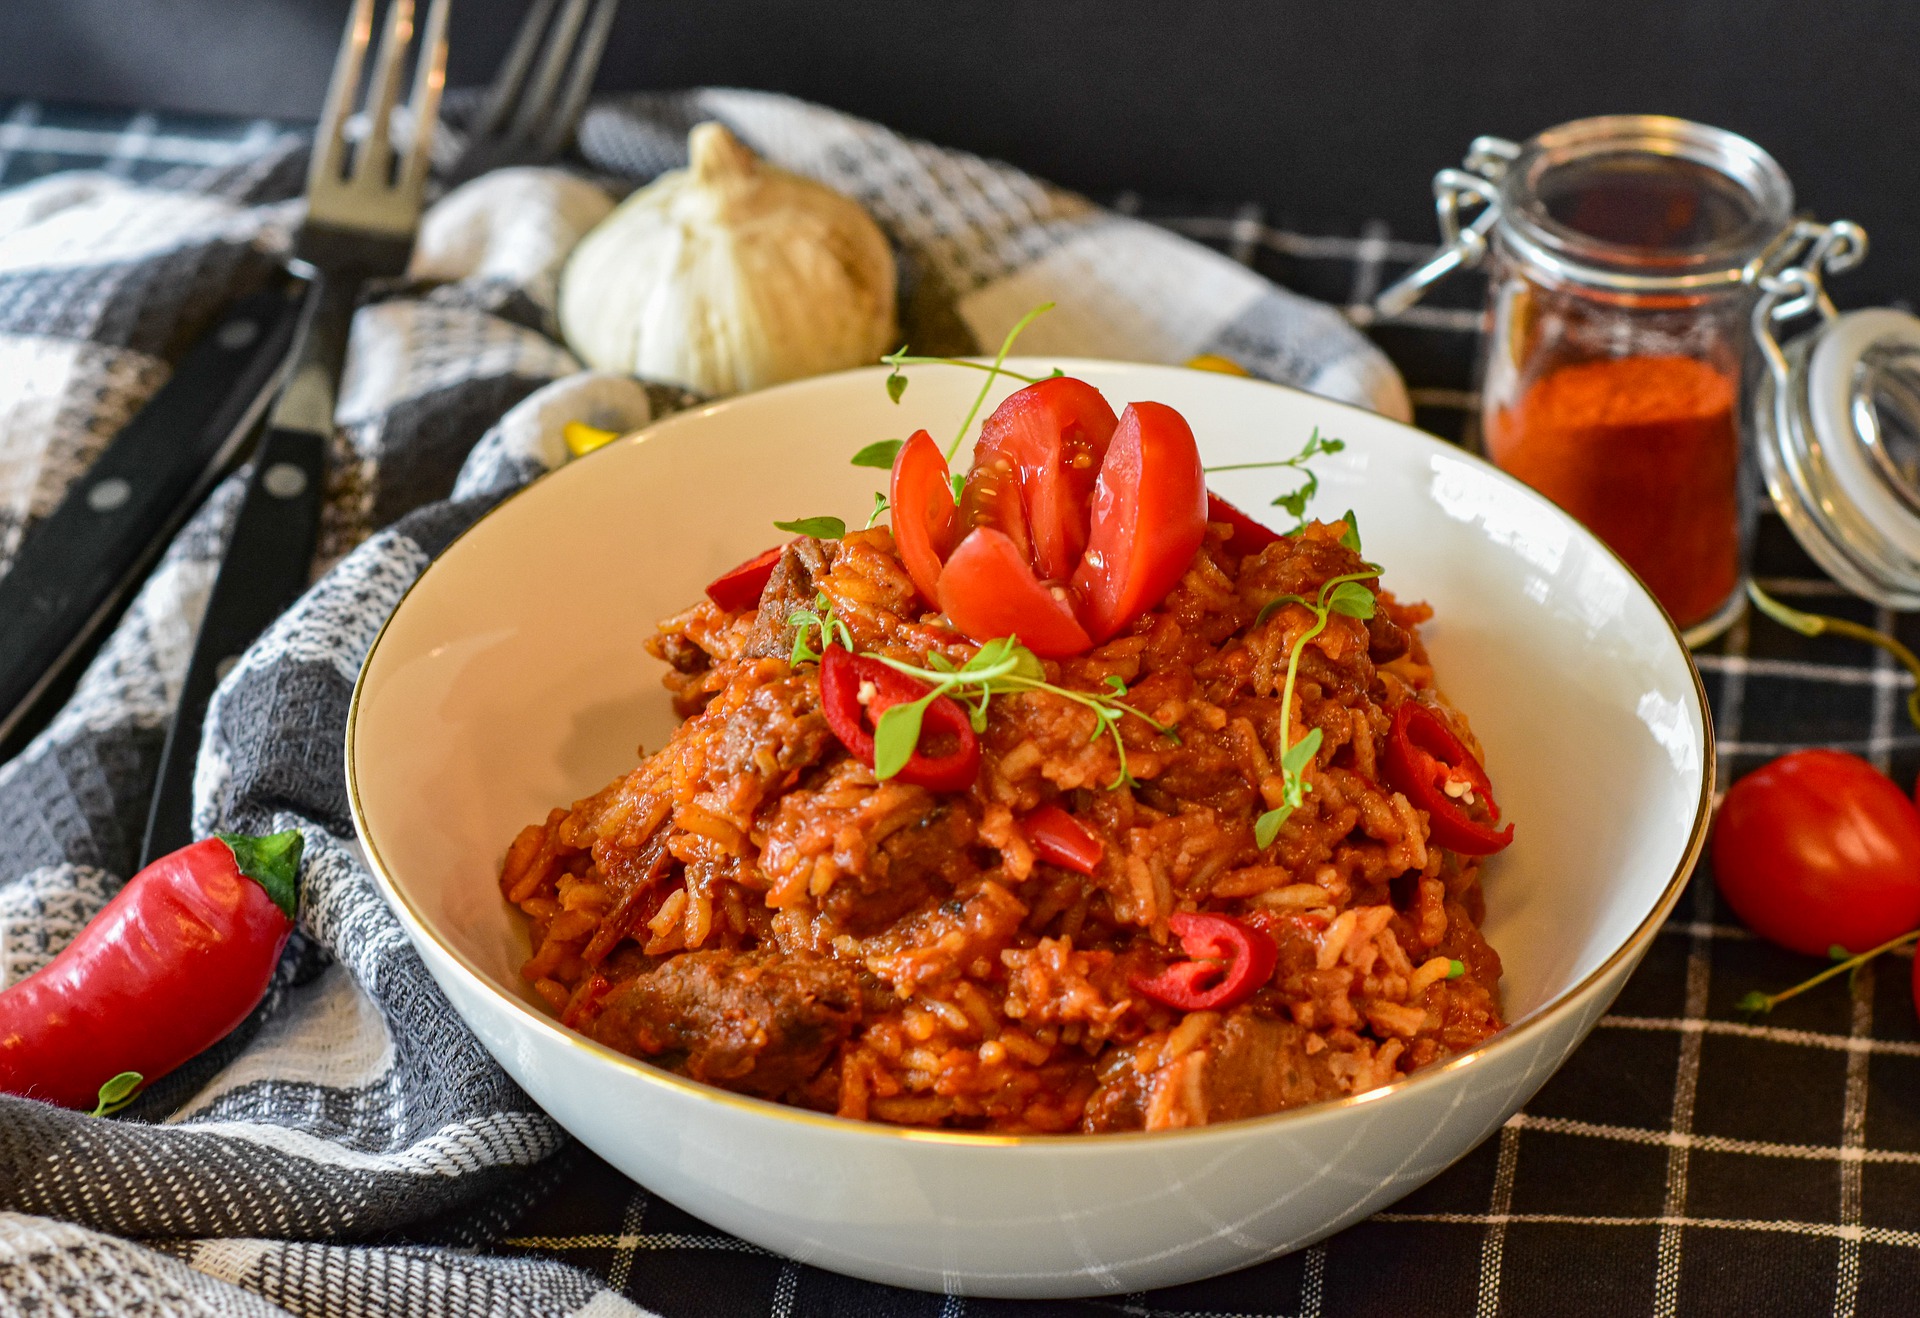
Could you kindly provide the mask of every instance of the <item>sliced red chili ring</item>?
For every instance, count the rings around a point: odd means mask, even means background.
[[[704,592],[717,607],[730,612],[755,607],[781,556],[784,546],[775,546],[731,569],[707,585]]]
[[[821,657],[820,680],[823,710],[831,730],[853,755],[871,768],[875,761],[875,742],[870,720],[876,722],[888,707],[923,699],[932,688],[868,656],[854,654],[839,645],[829,645]],[[928,703],[923,716],[919,746],[896,776],[900,781],[942,791],[963,791],[976,781],[982,752],[966,710],[944,694]],[[923,748],[942,736],[950,738],[951,748],[937,754]]]
[[[1227,550],[1243,557],[1255,553],[1282,538],[1279,534],[1217,495],[1209,492],[1207,498],[1207,522],[1230,525],[1233,533],[1226,543]]]
[[[1277,962],[1277,945],[1267,933],[1231,916],[1181,911],[1169,917],[1169,928],[1180,938],[1182,950],[1192,959],[1170,965],[1156,977],[1134,977],[1131,987],[1161,1004],[1183,1011],[1222,1010],[1243,1002],[1270,980]]]
[[[1022,829],[1035,855],[1042,860],[1089,875],[1093,874],[1104,852],[1104,844],[1099,837],[1057,804],[1049,803],[1039,807],[1021,819]]]
[[[1384,769],[1389,782],[1429,816],[1431,842],[1461,855],[1479,856],[1494,854],[1513,842],[1514,826],[1499,827],[1500,813],[1484,769],[1465,746],[1431,710],[1409,699],[1397,709],[1388,737]],[[1490,820],[1483,821],[1470,815],[1464,802],[1468,792],[1484,804]],[[1465,784],[1466,790],[1458,797],[1448,794],[1447,786]]]

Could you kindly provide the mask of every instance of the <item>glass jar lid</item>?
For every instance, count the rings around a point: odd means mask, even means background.
[[[1521,145],[1498,178],[1501,240],[1522,260],[1555,280],[1632,293],[1687,293],[1741,286],[1751,264],[1761,257],[1791,224],[1793,189],[1781,166],[1754,142],[1726,130],[1664,115],[1608,115],[1578,120],[1543,131]]]
[[[1920,610],[1920,318],[1894,309],[1877,308],[1827,316],[1818,326],[1781,347],[1772,346],[1770,332],[1761,337],[1772,369],[1760,377],[1753,399],[1752,429],[1771,500],[1808,554],[1840,584],[1886,608]]]

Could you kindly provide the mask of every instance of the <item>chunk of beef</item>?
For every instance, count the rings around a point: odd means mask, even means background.
[[[1369,643],[1369,657],[1375,664],[1386,664],[1407,654],[1411,644],[1411,635],[1391,619],[1384,610],[1378,608],[1368,621]]]
[[[1342,1095],[1346,1091],[1327,1063],[1331,1049],[1310,1056],[1305,1049],[1312,1033],[1289,1022],[1260,1016],[1243,1007],[1223,1018],[1202,1043],[1206,1058],[1200,1075],[1207,1124],[1267,1114]],[[1092,1132],[1142,1129],[1160,1069],[1156,1064],[1143,1071],[1135,1063],[1141,1047],[1157,1055],[1160,1046],[1157,1040],[1131,1050],[1116,1050],[1117,1055],[1102,1069],[1101,1082],[1086,1105],[1082,1128]]]
[[[890,926],[931,899],[942,899],[976,869],[968,854],[977,834],[974,819],[962,806],[924,793],[925,807],[912,821],[892,830],[874,846],[866,873],[841,875],[822,899],[822,907],[842,928],[858,937],[867,937]]]
[[[835,546],[811,537],[799,537],[786,546],[762,593],[759,607],[745,652],[756,657],[783,657],[791,653],[795,632],[787,620],[796,609],[813,607],[816,591],[815,579],[825,576],[830,567]]]
[[[699,1081],[770,1098],[779,1098],[815,1078],[860,1020],[860,987],[853,971],[830,960],[768,952],[705,951],[680,954],[610,992],[591,1026],[592,1036],[611,1047],[654,1060]]]

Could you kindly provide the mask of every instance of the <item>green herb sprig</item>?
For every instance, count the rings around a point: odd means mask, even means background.
[[[1203,468],[1206,473],[1241,470],[1289,468],[1305,475],[1305,481],[1292,491],[1276,497],[1271,505],[1283,509],[1304,524],[1306,507],[1319,490],[1319,477],[1306,464],[1315,456],[1338,453],[1346,447],[1345,442],[1339,438],[1324,437],[1316,425],[1301,451],[1288,458],[1270,461],[1221,465]],[[1297,533],[1301,528],[1297,525],[1290,534]]]
[[[1284,823],[1303,802],[1309,787],[1304,775],[1324,740],[1320,728],[1312,728],[1296,743],[1289,744],[1292,702],[1301,656],[1306,644],[1324,631],[1334,613],[1364,621],[1372,618],[1378,605],[1375,593],[1358,583],[1379,576],[1382,568],[1368,562],[1366,571],[1333,577],[1323,583],[1314,600],[1290,593],[1265,603],[1256,618],[1256,626],[1287,604],[1300,604],[1315,613],[1314,623],[1291,646],[1283,690],[1280,735],[1283,802],[1259,816],[1255,824],[1255,842],[1261,849],[1271,845]],[[1348,513],[1348,533],[1341,542],[1359,553],[1358,525]]]
[[[789,614],[786,622],[797,629],[789,663],[797,666],[801,663],[819,660],[824,649],[838,639],[844,648],[850,651],[854,648],[853,638],[845,622],[835,616],[833,603],[824,592],[816,592],[813,608],[800,608]],[[808,642],[809,631],[816,628],[819,632],[821,651],[814,650]]]
[[[1116,675],[1108,675],[1105,694],[1063,688],[1048,682],[1040,659],[1013,636],[988,641],[964,663],[957,666],[937,651],[929,655],[926,668],[874,653],[869,656],[930,686],[924,697],[887,708],[875,725],[875,776],[884,781],[900,771],[917,748],[925,709],[940,696],[951,696],[968,708],[970,723],[976,732],[984,732],[992,696],[1042,690],[1091,710],[1097,719],[1093,739],[1105,733],[1112,739],[1120,767],[1108,789],[1134,785],[1118,724],[1125,715],[1136,716],[1162,735],[1178,743],[1178,732],[1123,701],[1128,686]]]
[[[952,461],[990,391],[996,377],[1005,376],[1030,384],[1038,383],[1041,379],[1060,376],[1064,373],[1056,367],[1048,377],[1034,377],[1006,369],[1004,363],[1019,335],[1038,317],[1054,308],[1055,303],[1045,302],[1028,311],[1007,333],[991,365],[956,358],[913,356],[908,354],[908,344],[880,360],[894,369],[886,378],[886,387],[892,402],[899,403],[907,387],[907,378],[902,372],[903,366],[942,364],[987,372],[988,377],[962,422],[953,441],[944,450],[948,462]],[[856,465],[876,465],[871,462],[862,464],[859,458],[877,447],[870,445],[854,458]]]

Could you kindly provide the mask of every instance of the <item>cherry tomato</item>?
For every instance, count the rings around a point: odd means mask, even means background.
[[[1010,538],[994,528],[982,527],[969,532],[949,558],[940,577],[938,602],[957,629],[980,643],[999,637],[1014,636],[1040,657],[1063,657],[1084,652],[1093,644],[1074,613],[1064,588],[1043,586]]]
[[[1118,423],[1112,409],[1100,392],[1082,380],[1061,376],[1040,381],[1009,396],[984,422],[960,506],[964,527],[992,526],[1007,534],[1043,581],[1065,581],[1071,576],[1087,546],[1090,505],[1100,467]]]
[[[1713,867],[1720,890],[1734,911],[1758,934],[1785,947],[1811,955],[1823,955],[1835,944],[1857,954],[1920,925],[1920,813],[1903,792],[1863,759],[1837,751],[1818,749],[1794,752],[1773,761],[1734,783],[1720,809],[1714,842]]]
[[[954,547],[957,519],[947,461],[925,429],[915,432],[899,452],[892,468],[889,501],[892,530],[897,551],[924,600],[937,604],[941,563]]]
[[[1096,483],[1087,551],[1072,581],[1082,602],[1080,617],[1095,642],[1110,638],[1128,622],[1159,602],[1184,574],[1205,537],[1207,501],[1202,464],[1192,432],[1178,412],[1162,403],[1129,403],[1110,444]]]
[[[1049,803],[1039,807],[1021,819],[1021,825],[1034,854],[1042,860],[1089,875],[1093,874],[1104,852],[1104,842],[1058,804]]]
[[[705,593],[714,604],[728,612],[755,607],[783,552],[783,546],[775,546],[721,575],[705,588]]]
[[[1210,523],[1223,523],[1232,527],[1233,532],[1226,544],[1227,550],[1244,557],[1280,540],[1279,534],[1217,495],[1208,493],[1206,519]]]

